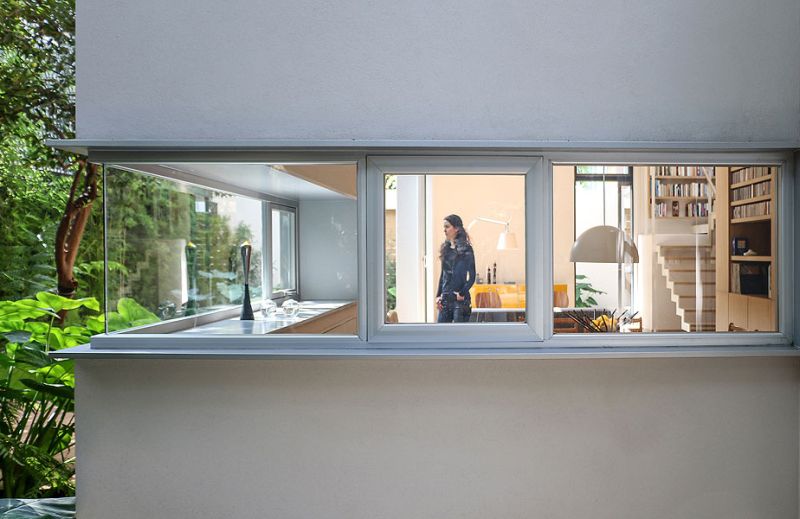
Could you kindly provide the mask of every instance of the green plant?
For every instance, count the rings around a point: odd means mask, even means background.
[[[100,304],[95,298],[69,299],[47,292],[38,292],[35,299],[0,301],[0,426],[0,474],[3,486],[2,495],[9,498],[56,497],[74,494],[74,459],[71,454],[74,440],[74,362],[70,360],[57,360],[49,356],[50,351],[88,343],[93,334],[105,332],[105,317],[100,313]],[[158,322],[158,317],[130,298],[120,298],[116,311],[108,313],[108,328],[112,331]],[[67,311],[70,315],[65,323],[78,323],[59,326],[59,313]]]
[[[148,310],[131,298],[121,298],[117,304],[117,311],[108,312],[108,324],[109,332],[117,331],[159,322],[160,320],[156,315]],[[87,326],[96,333],[100,333],[104,330],[97,325],[104,322],[102,314],[95,319],[91,319],[87,322]]]
[[[588,280],[587,276],[583,275],[576,275],[575,294],[576,308],[584,308],[593,307],[599,305],[592,295],[595,294],[605,294],[605,292],[595,289]]]
[[[385,274],[386,298],[386,305],[387,311],[394,310],[396,307],[397,286],[396,288],[396,261],[393,254],[391,255],[387,254]]]
[[[72,453],[74,434],[74,364],[72,360],[56,360],[47,355],[51,351],[87,343],[93,332],[86,326],[77,325],[58,327],[59,312],[81,309],[90,312],[99,312],[99,303],[95,298],[69,299],[47,292],[39,292],[34,299],[24,299],[16,301],[0,301],[0,368],[0,472],[5,497],[54,497],[74,494],[74,459]]]

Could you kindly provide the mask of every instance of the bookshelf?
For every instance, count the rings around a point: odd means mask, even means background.
[[[724,199],[720,195],[720,212],[727,220],[727,225],[720,225],[720,235],[717,242],[718,250],[728,251],[718,266],[722,271],[723,278],[718,277],[718,283],[724,283],[724,294],[718,293],[718,298],[726,297],[726,311],[722,312],[719,303],[717,311],[717,330],[777,331],[776,312],[776,277],[777,227],[776,222],[777,166],[749,166],[744,167],[729,167],[718,186],[724,191]],[[753,255],[744,255],[742,250],[734,251],[734,241],[753,251]]]
[[[649,168],[650,184],[650,214],[654,221],[667,221],[697,223],[707,222],[709,216],[713,211],[714,198],[712,192],[711,184],[715,181],[714,167],[698,166],[653,166]]]

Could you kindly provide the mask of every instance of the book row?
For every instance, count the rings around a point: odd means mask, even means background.
[[[710,209],[708,202],[689,202],[682,206],[678,201],[672,201],[671,203],[667,202],[661,202],[654,205],[655,217],[708,217]]]
[[[767,166],[752,166],[731,172],[731,176],[730,180],[732,184],[763,177],[771,174],[772,168]]]
[[[765,196],[770,194],[770,189],[771,183],[767,181],[768,182],[762,182],[734,189],[731,192],[731,201],[739,201],[761,196]]]
[[[694,177],[702,177],[707,176],[713,179],[714,173],[714,168],[709,166],[655,166],[654,170],[655,175],[660,176]]]
[[[733,219],[760,216],[770,215],[770,202],[768,201],[767,201],[733,207],[731,216]]]
[[[677,184],[668,182],[664,183],[656,181],[654,186],[655,196],[693,197],[700,197],[707,198],[710,194],[709,184],[705,182],[689,183],[685,183]]]

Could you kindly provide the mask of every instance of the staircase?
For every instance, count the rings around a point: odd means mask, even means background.
[[[665,278],[672,302],[676,304],[677,314],[681,321],[681,329],[686,332],[707,331],[716,331],[715,312],[715,258],[712,246],[708,245],[660,245],[656,247],[658,263]]]

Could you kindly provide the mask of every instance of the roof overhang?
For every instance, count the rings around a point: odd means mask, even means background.
[[[711,152],[760,151],[791,152],[800,150],[800,141],[707,142],[695,141],[582,141],[560,140],[346,140],[339,139],[321,140],[115,140],[90,139],[69,139],[65,140],[47,140],[46,145],[80,155],[89,155],[94,152],[148,152],[224,151],[228,152],[247,151],[252,152],[265,151],[333,151],[350,152],[366,150],[462,150],[507,151],[686,151]]]

